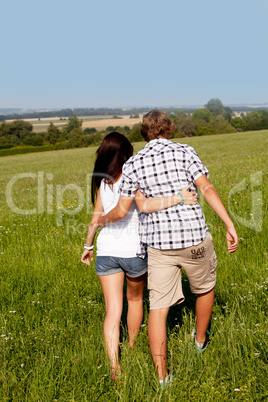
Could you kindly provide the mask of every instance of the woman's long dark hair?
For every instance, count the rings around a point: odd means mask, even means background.
[[[95,199],[96,195],[101,183],[103,178],[107,183],[112,184],[120,177],[122,171],[122,167],[125,162],[133,155],[133,148],[131,144],[127,138],[123,135],[117,132],[110,132],[103,140],[100,146],[96,152],[97,156],[92,177],[91,188],[91,199],[93,204],[95,203]]]

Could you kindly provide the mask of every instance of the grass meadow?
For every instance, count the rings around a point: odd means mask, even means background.
[[[235,222],[240,240],[239,248],[235,254],[227,255],[224,225],[210,208],[201,200],[214,243],[218,259],[216,295],[210,327],[211,342],[204,354],[198,356],[193,348],[191,332],[194,327],[194,296],[190,293],[187,278],[183,276],[183,284],[186,301],[178,307],[171,308],[168,320],[168,365],[174,377],[172,386],[165,390],[160,389],[155,375],[149,348],[147,331],[148,309],[148,293],[144,294],[144,321],[135,348],[131,351],[128,346],[126,324],[126,306],[123,311],[120,346],[122,375],[120,383],[111,382],[102,333],[105,308],[102,290],[93,266],[89,268],[80,262],[92,209],[89,199],[90,176],[94,162],[96,148],[75,149],[11,156],[0,158],[0,305],[0,401],[244,401],[264,401],[268,399],[267,382],[267,265],[268,223],[267,214],[268,130],[264,131],[183,139],[179,141],[193,146],[210,172],[210,178]],[[146,143],[135,143],[135,151],[141,149]]]

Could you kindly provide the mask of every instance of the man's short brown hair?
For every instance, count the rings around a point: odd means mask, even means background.
[[[141,133],[146,141],[149,141],[160,137],[169,138],[175,129],[173,122],[168,118],[167,114],[161,111],[157,110],[153,110],[148,113],[144,115],[141,129]]]

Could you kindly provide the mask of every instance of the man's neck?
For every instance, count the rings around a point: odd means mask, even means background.
[[[152,139],[148,142],[155,140],[162,139],[168,139],[162,136],[158,136],[158,137]]]

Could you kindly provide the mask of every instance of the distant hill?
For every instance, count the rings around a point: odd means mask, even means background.
[[[183,105],[185,106],[164,107],[166,106],[156,107],[110,108],[90,108],[46,109],[33,109],[11,108],[0,108],[0,121],[8,120],[34,118],[64,117],[68,117],[74,114],[78,116],[89,116],[108,115],[106,116],[120,115],[143,114],[154,108],[162,110],[171,113],[176,113],[180,110],[183,110],[187,113],[193,113],[198,108],[205,107],[202,105],[194,105],[190,106]],[[226,104],[235,112],[249,112],[253,110],[259,110],[263,109],[268,110],[268,102],[261,104]]]
[[[153,108],[144,107],[142,108],[134,108],[130,109],[116,108],[83,108],[65,109],[57,110],[43,111],[39,110],[30,112],[29,110],[15,109],[18,111],[12,113],[11,110],[13,109],[5,109],[11,112],[7,114],[1,114],[1,112],[4,109],[0,109],[0,114],[0,121],[21,119],[38,118],[63,117],[67,117],[71,116],[75,114],[78,116],[100,116],[105,115],[110,116],[138,114],[142,114],[147,112]],[[160,109],[170,113],[175,112],[176,113],[180,108],[162,108]],[[184,109],[186,113],[193,113],[194,108],[190,109]],[[17,112],[20,111],[20,113]]]
[[[45,112],[49,112],[57,109],[31,109],[13,108],[0,108],[0,115],[12,115],[16,114],[20,115],[23,114],[40,113]]]

